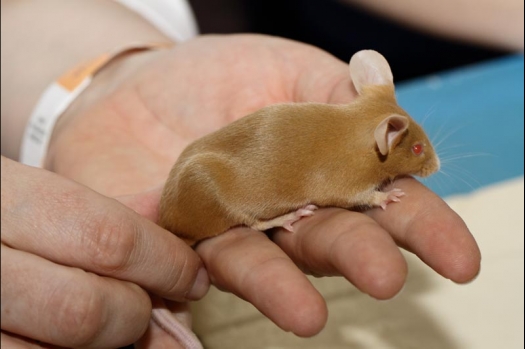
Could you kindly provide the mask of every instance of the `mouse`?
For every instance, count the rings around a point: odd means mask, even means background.
[[[439,170],[440,161],[423,129],[397,104],[392,71],[386,59],[375,50],[361,50],[352,56],[349,64],[350,76],[358,96],[349,104],[297,103],[284,103],[267,106],[189,144],[172,167],[162,192],[159,209],[159,224],[192,246],[204,239],[219,235],[236,226],[247,226],[261,232],[278,226],[293,232],[293,224],[301,218],[311,216],[319,207],[338,207],[348,209],[360,207],[385,207],[392,202],[398,202],[405,193],[397,188],[385,192],[381,190],[385,183],[392,182],[396,177],[408,175],[426,177]]]
[[[411,175],[425,177],[439,170],[440,161],[423,129],[396,102],[393,77],[389,64],[381,54],[373,50],[362,50],[352,56],[349,64],[350,76],[358,97],[348,104],[284,103],[267,106],[189,144],[173,165],[163,189],[160,201],[158,224],[176,235],[192,247],[204,239],[219,235],[236,226],[247,226],[259,231],[281,227],[293,233],[293,224],[302,218],[312,216],[319,207],[338,207],[348,209],[375,207],[386,209],[389,203],[399,202],[405,193],[397,187],[383,192],[384,185],[393,181],[396,177]],[[154,321],[186,348],[202,348],[197,338],[168,313],[166,309],[154,309],[152,316]]]

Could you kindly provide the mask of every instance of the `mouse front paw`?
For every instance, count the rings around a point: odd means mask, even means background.
[[[391,202],[400,202],[400,197],[405,196],[405,194],[402,190],[398,188],[395,188],[387,192],[381,192],[382,196],[381,201],[380,199],[379,206],[384,210],[386,210],[387,205]]]

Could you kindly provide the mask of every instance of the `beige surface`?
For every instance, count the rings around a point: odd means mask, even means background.
[[[447,201],[465,220],[479,243],[483,257],[481,273],[475,281],[466,285],[458,285],[440,277],[413,256],[406,253],[410,270],[406,287],[394,300],[378,301],[360,293],[342,278],[311,279],[327,300],[329,311],[329,320],[325,329],[314,338],[302,339],[282,331],[261,315],[249,304],[231,295],[213,289],[204,300],[193,305],[195,330],[209,349],[293,348],[312,349],[334,349],[345,348],[368,349],[511,349],[524,348],[524,248],[524,184],[523,177],[492,186],[466,196],[451,197]]]

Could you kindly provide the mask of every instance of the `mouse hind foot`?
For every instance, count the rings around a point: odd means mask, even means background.
[[[279,216],[270,220],[262,221],[258,221],[250,227],[255,230],[264,231],[273,228],[278,227],[282,227],[290,232],[294,232],[293,224],[304,217],[308,217],[313,215],[314,211],[318,209],[318,207],[314,205],[308,205],[304,207],[297,210],[281,216]]]
[[[374,189],[367,190],[354,197],[352,204],[357,205],[363,205],[371,207],[380,207],[384,210],[386,210],[388,204],[392,202],[400,202],[401,197],[405,196],[405,194],[400,188],[395,188],[386,192],[385,192]]]

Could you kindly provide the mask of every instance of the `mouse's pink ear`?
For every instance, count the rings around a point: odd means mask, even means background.
[[[404,116],[394,114],[382,120],[376,128],[374,132],[374,137],[379,150],[382,155],[387,155],[390,149],[398,143],[405,130],[409,127],[409,120]]]
[[[364,86],[371,85],[386,85],[393,86],[393,76],[389,65],[385,58],[379,53],[373,50],[361,50],[354,54],[351,59],[349,65],[351,78],[358,93],[361,94]]]

